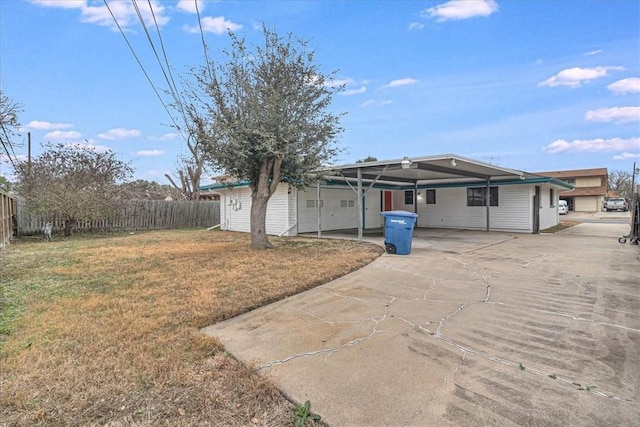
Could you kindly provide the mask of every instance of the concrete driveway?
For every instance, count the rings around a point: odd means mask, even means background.
[[[272,378],[285,394],[299,403],[310,399],[313,409],[331,426],[532,426],[640,426],[640,247],[619,244],[616,238],[629,232],[629,226],[614,224],[581,224],[559,233],[535,235],[442,230],[417,230],[411,256],[383,255],[365,268],[322,286],[204,329],[204,333],[217,337],[232,354]]]

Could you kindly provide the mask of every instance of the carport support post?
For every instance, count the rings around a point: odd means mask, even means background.
[[[363,242],[363,227],[364,223],[363,218],[364,213],[362,207],[363,209],[362,197],[363,199],[362,188],[362,172],[361,168],[357,168],[357,201],[358,223],[358,242]]]
[[[491,202],[490,197],[490,181],[491,180],[487,179],[486,184],[486,231],[489,232],[490,230],[490,206]]]
[[[418,183],[417,180],[414,184],[414,213],[418,214]]]
[[[319,179],[316,183],[316,194],[317,216],[317,237],[321,239],[321,201],[320,203],[321,197],[320,183]]]

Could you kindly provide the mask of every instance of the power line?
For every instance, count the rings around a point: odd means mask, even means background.
[[[139,17],[147,35],[149,41],[153,49],[157,59],[169,86],[170,90],[184,121],[186,126],[188,126],[188,122],[183,107],[181,98],[173,77],[161,34],[152,5],[151,0],[148,0],[148,4],[153,18],[164,59],[170,79],[168,79],[152,41],[146,29],[144,21],[139,14]]]
[[[155,86],[145,69],[121,27],[111,9],[107,1],[108,0],[102,0],[109,11],[116,25],[133,55],[144,74],[156,95],[160,101],[164,108],[167,113],[176,127],[181,136],[186,140],[175,120]]]
[[[208,49],[205,41],[204,34],[201,21],[201,18],[198,5],[198,0],[194,0],[195,6],[195,7],[197,14],[198,22],[201,35],[201,39],[204,51],[205,58],[208,72],[209,72],[209,76],[212,81],[213,81],[213,75],[210,66],[210,62],[208,56]]]
[[[7,157],[14,168],[15,168],[15,164],[7,147],[7,143],[10,148],[11,148],[11,152],[13,152],[13,156],[17,161],[17,155],[16,155],[12,144],[10,140],[8,131],[3,123],[0,123],[0,127],[5,136],[6,142],[1,139],[3,138],[0,138],[0,142],[2,145],[6,153]]]

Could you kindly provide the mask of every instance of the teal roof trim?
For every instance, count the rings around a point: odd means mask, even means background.
[[[572,190],[576,187],[568,183],[555,178],[538,176],[534,177],[516,180],[496,181],[490,181],[491,186],[515,185],[530,184],[541,184],[548,183],[568,190]],[[487,182],[481,181],[476,182],[462,182],[431,184],[421,184],[416,188],[420,189],[451,188],[462,187],[485,187]],[[221,190],[232,188],[248,187],[249,181],[239,181],[232,183],[215,183],[200,187],[200,191]],[[412,190],[416,187],[412,185],[397,185],[381,183],[375,183],[372,188],[391,190]],[[333,186],[349,186],[345,181],[327,181],[322,185]],[[370,183],[363,183],[368,187]]]
[[[491,186],[515,185],[530,184],[542,184],[547,183],[564,188],[568,190],[573,190],[574,186],[558,179],[547,177],[536,177],[532,178],[528,178],[515,180],[495,181],[490,181]],[[481,181],[476,182],[462,182],[431,184],[421,184],[417,186],[418,189],[452,188],[469,187],[485,187],[487,182]],[[375,183],[372,188],[394,190],[412,190],[416,188],[412,185],[404,185],[382,184]],[[329,186],[346,186],[349,185],[342,181],[330,181],[325,184]],[[368,187],[370,183],[364,183],[362,184]]]
[[[231,188],[244,187],[249,187],[249,181],[238,181],[231,183],[215,183],[199,187],[199,191],[222,190]]]

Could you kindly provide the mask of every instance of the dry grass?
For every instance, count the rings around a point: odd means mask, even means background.
[[[0,419],[9,425],[291,425],[293,405],[283,397],[268,380],[229,356],[217,341],[199,334],[200,328],[331,280],[368,263],[382,253],[379,247],[347,241],[304,239],[272,239],[273,250],[251,251],[246,234],[181,230],[89,239],[16,242],[4,254],[0,279]]]
[[[576,225],[580,223],[579,222],[571,221],[562,221],[555,226],[539,231],[542,233],[547,233],[551,234],[571,227]]]

